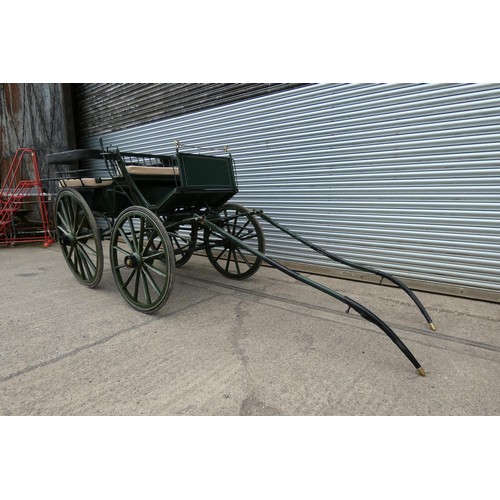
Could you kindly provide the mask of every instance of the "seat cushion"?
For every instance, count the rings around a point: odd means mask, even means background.
[[[59,180],[59,187],[71,187],[75,188],[82,187],[101,188],[109,186],[113,183],[113,179],[89,178],[75,178],[71,179],[63,179]]]
[[[128,173],[132,175],[151,175],[174,176],[179,176],[179,171],[178,167],[157,167],[153,166],[131,165],[127,165],[126,168]]]

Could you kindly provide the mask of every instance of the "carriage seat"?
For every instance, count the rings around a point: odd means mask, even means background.
[[[77,188],[82,187],[97,188],[102,188],[110,186],[113,182],[113,180],[108,178],[69,178],[65,179],[59,179],[59,187],[68,187]]]
[[[128,174],[139,176],[150,176],[175,177],[179,175],[179,167],[161,167],[137,165],[127,165],[126,167]],[[59,180],[59,187],[67,187],[80,188],[84,187],[91,188],[102,188],[110,186],[113,183],[113,179],[109,178],[68,178]]]
[[[179,167],[160,167],[154,166],[132,165],[127,165],[126,168],[127,172],[132,175],[157,175],[174,177],[179,175]]]

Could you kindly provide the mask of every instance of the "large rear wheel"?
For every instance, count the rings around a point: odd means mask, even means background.
[[[95,288],[102,278],[103,268],[103,252],[100,232],[93,214],[88,204],[79,192],[71,188],[63,188],[57,195],[55,206],[56,230],[59,243],[64,257],[70,269],[76,278],[83,284],[91,288]]]
[[[112,270],[116,285],[124,298],[134,309],[146,313],[152,313],[160,309],[168,299],[174,281],[175,258],[170,238],[160,219],[148,209],[138,206],[133,206],[126,209],[120,214],[115,222],[111,235],[110,250],[110,258]]]

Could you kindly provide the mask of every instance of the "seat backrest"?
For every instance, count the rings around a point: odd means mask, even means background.
[[[232,161],[231,157],[221,157],[197,154],[185,153],[178,153],[179,165],[182,187],[190,189],[214,189],[237,190]]]

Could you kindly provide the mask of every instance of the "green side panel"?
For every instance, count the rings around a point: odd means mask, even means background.
[[[93,210],[109,216],[114,216],[118,214],[127,207],[131,205],[130,200],[121,192],[110,189],[101,189],[85,190],[78,190],[86,197],[89,204]],[[84,192],[88,190],[88,194]]]
[[[224,189],[236,192],[237,190],[233,170],[232,161],[230,157],[217,157],[205,155],[178,153],[181,179],[181,183],[184,188],[209,189]]]

